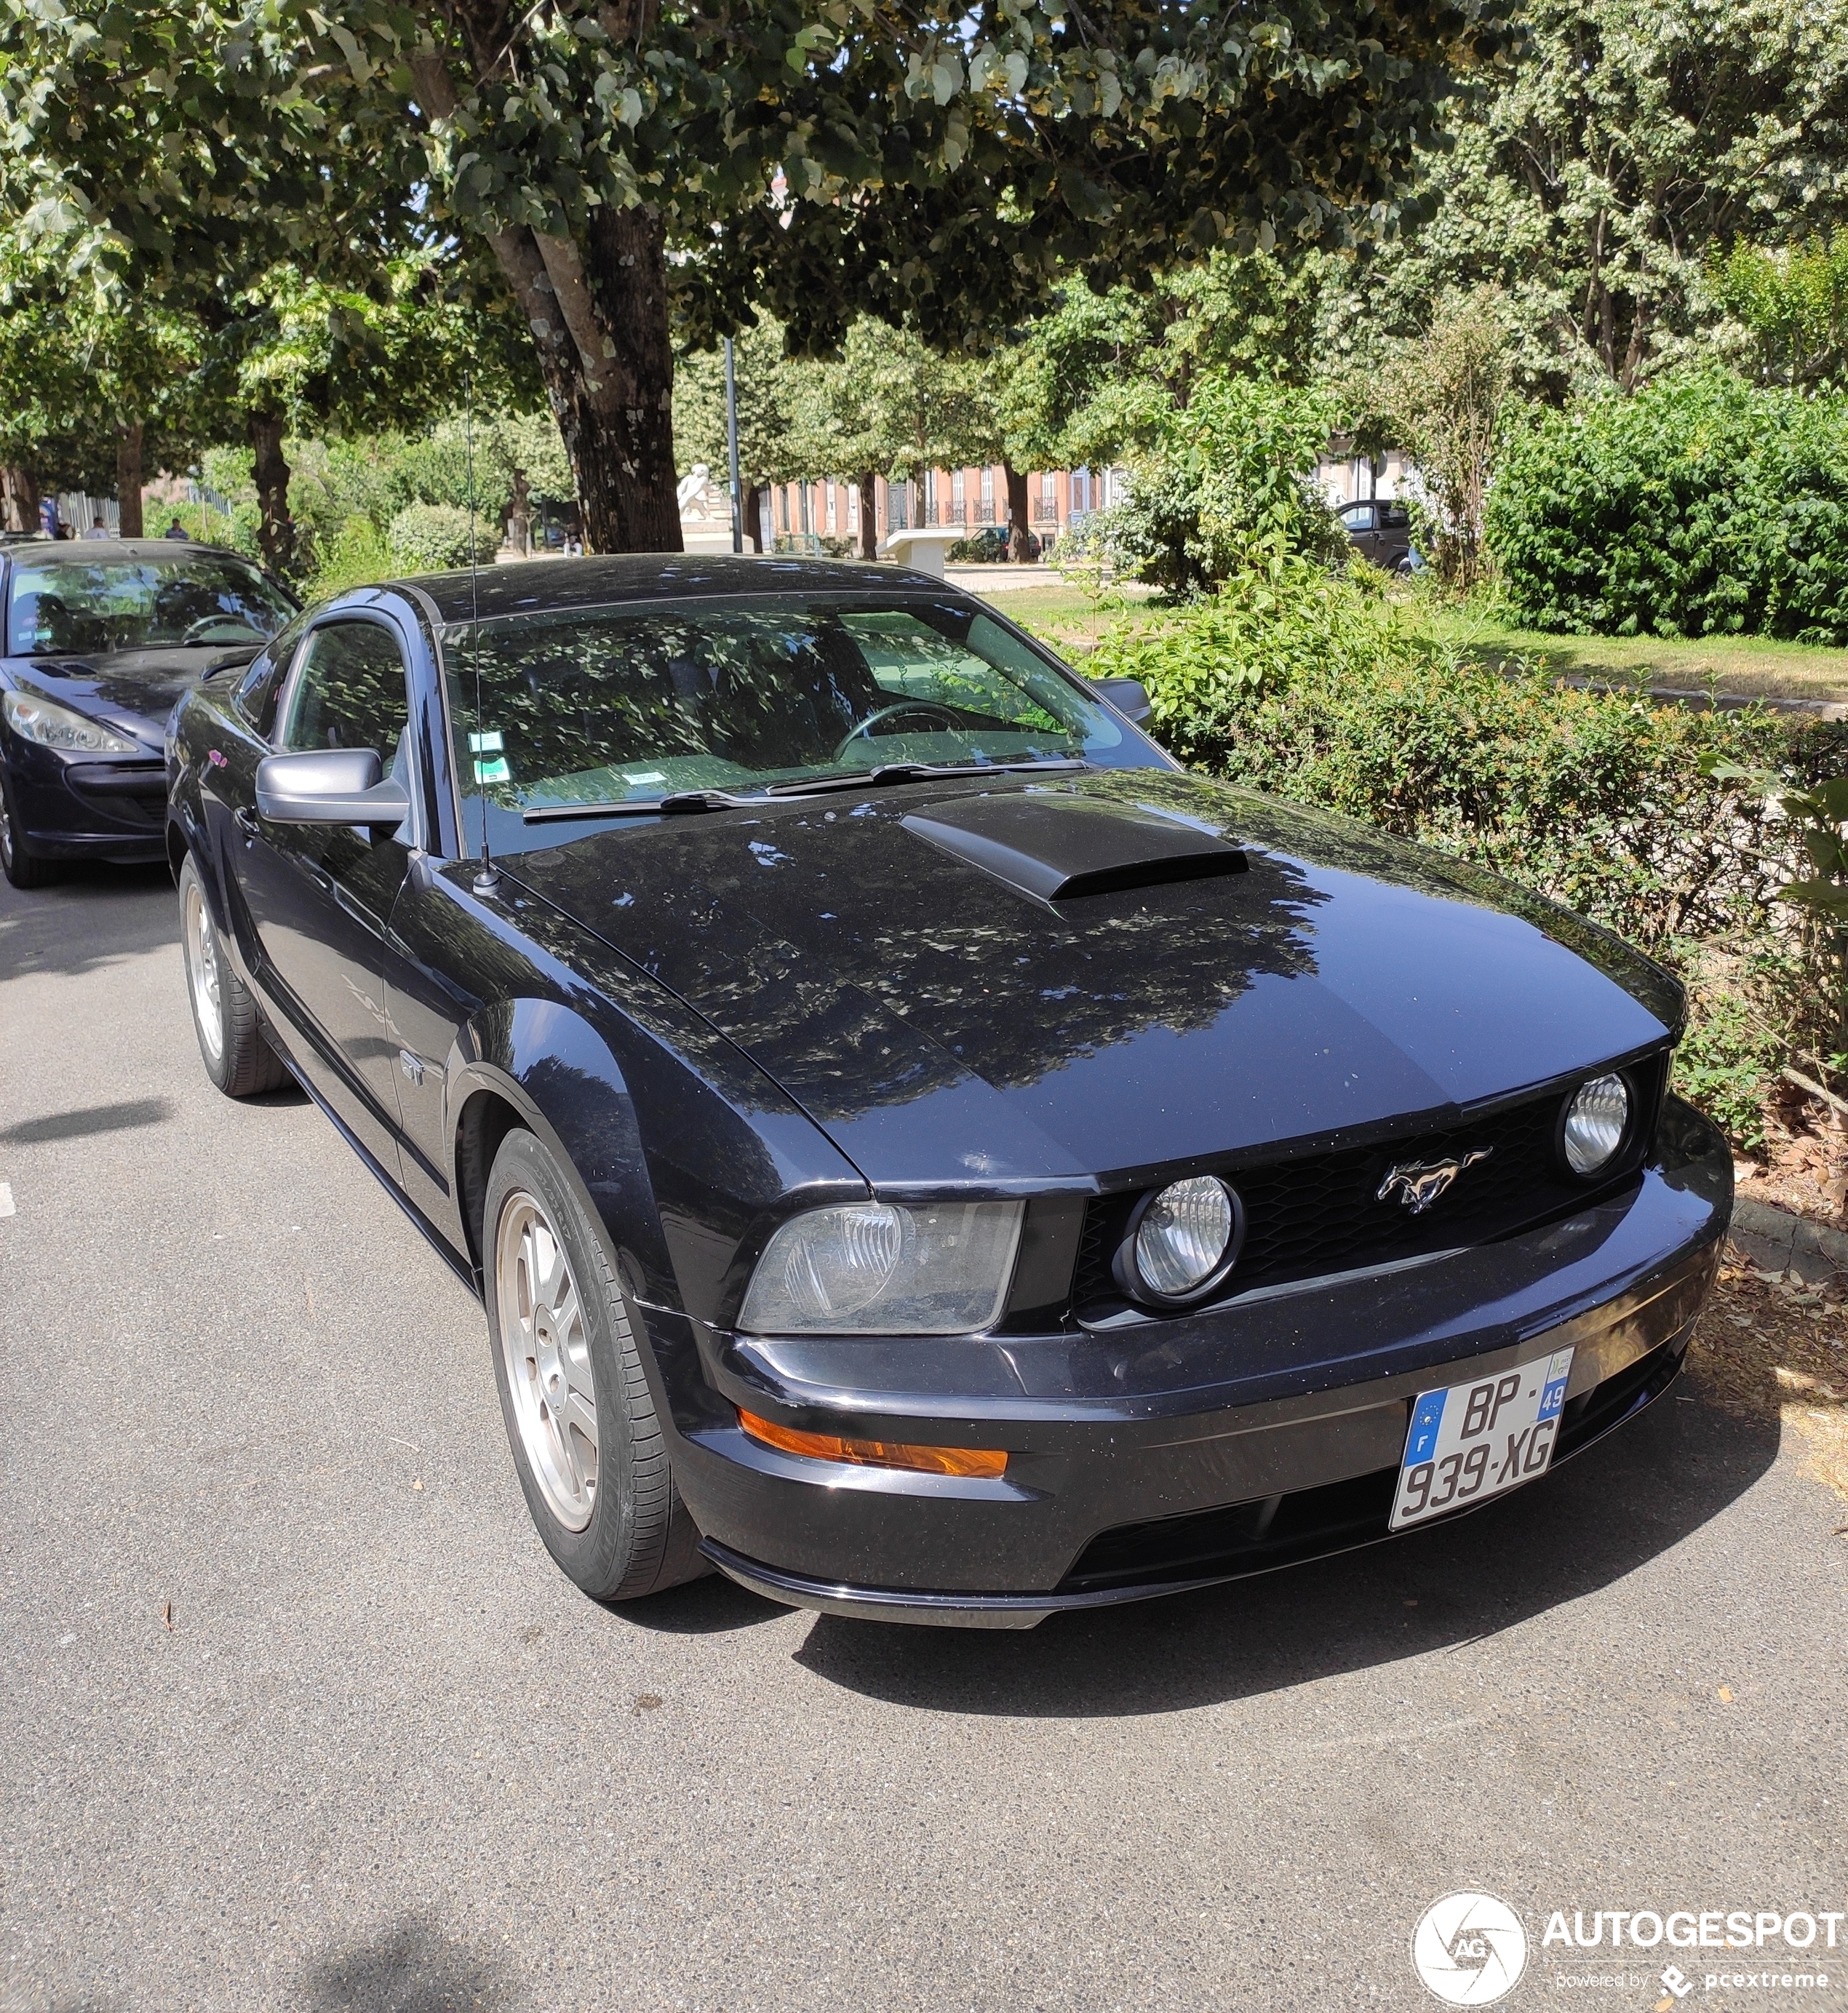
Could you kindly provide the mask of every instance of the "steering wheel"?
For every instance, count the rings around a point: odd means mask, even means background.
[[[195,622],[182,634],[181,645],[203,645],[215,642],[221,643],[242,642],[261,635],[238,617],[216,613]],[[213,635],[211,631],[231,630],[234,634]]]
[[[935,716],[952,731],[956,731],[960,723],[954,710],[931,702],[910,699],[880,709],[856,725],[842,741],[831,759],[838,762],[843,759],[853,742],[859,738],[870,738],[881,723],[911,714],[928,714]]]

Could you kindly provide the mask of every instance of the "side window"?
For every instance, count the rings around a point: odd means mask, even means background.
[[[1349,506],[1341,514],[1345,527],[1351,533],[1367,531],[1372,528],[1374,506],[1370,502]]]
[[[282,683],[301,639],[303,626],[299,621],[289,624],[257,655],[242,674],[231,695],[234,707],[259,737],[267,741],[273,731],[276,710]]]
[[[374,622],[351,621],[330,623],[313,631],[291,690],[280,745],[290,750],[331,748],[376,749],[385,771],[391,771],[399,756],[409,720],[406,669],[396,638],[390,631]]]

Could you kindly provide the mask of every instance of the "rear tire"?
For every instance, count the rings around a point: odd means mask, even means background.
[[[3,763],[0,763],[0,871],[11,885],[25,891],[48,885],[60,878],[60,863],[29,851],[22,824],[17,817]]]
[[[642,1368],[634,1325],[601,1240],[562,1170],[534,1134],[516,1128],[501,1143],[488,1180],[481,1239],[487,1311],[498,1390],[519,1482],[541,1538],[563,1572],[588,1596],[605,1603],[636,1599],[701,1576],[711,1569],[698,1552],[699,1534],[675,1488],[664,1436]]]
[[[286,1067],[265,1038],[256,1001],[231,964],[220,938],[195,860],[189,853],[181,864],[178,882],[182,910],[182,945],[189,999],[202,1057],[208,1074],[221,1092],[236,1099],[278,1089],[288,1080]]]

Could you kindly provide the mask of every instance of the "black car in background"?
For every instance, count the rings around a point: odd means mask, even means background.
[[[124,863],[165,857],[165,722],[176,699],[201,675],[247,660],[295,612],[296,602],[280,583],[240,556],[213,546],[161,540],[12,541],[0,549],[0,870],[16,887],[38,887],[55,878],[61,861],[87,857]]]
[[[1403,503],[1391,499],[1374,499],[1354,502],[1342,507],[1339,513],[1342,525],[1357,553],[1389,572],[1408,572],[1414,566],[1409,513]]]
[[[936,580],[889,567],[679,556],[548,562],[355,591],[293,624],[249,663],[189,691],[172,721],[170,825],[191,1000],[206,1070],[234,1096],[296,1075],[450,1265],[482,1296],[514,1464],[535,1523],[562,1570],[599,1600],[648,1594],[713,1565],[778,1600],[849,1614],[1000,1627],[1246,1574],[1414,1528],[1535,1478],[1653,1400],[1674,1379],[1714,1270],[1732,1196],[1725,1143],[1667,1087],[1683,1000],[1672,979],[1607,934],[1465,867],[1344,821],[1183,774],[1109,701],[995,612]]]

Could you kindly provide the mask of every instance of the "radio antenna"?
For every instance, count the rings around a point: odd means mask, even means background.
[[[498,887],[498,876],[491,857],[488,831],[488,805],[483,774],[487,740],[483,717],[479,643],[478,559],[477,538],[477,500],[472,427],[472,372],[465,370],[465,423],[471,606],[470,656],[474,677],[477,729],[471,739],[481,819],[480,865],[473,882],[473,892],[480,897],[492,894]]]

